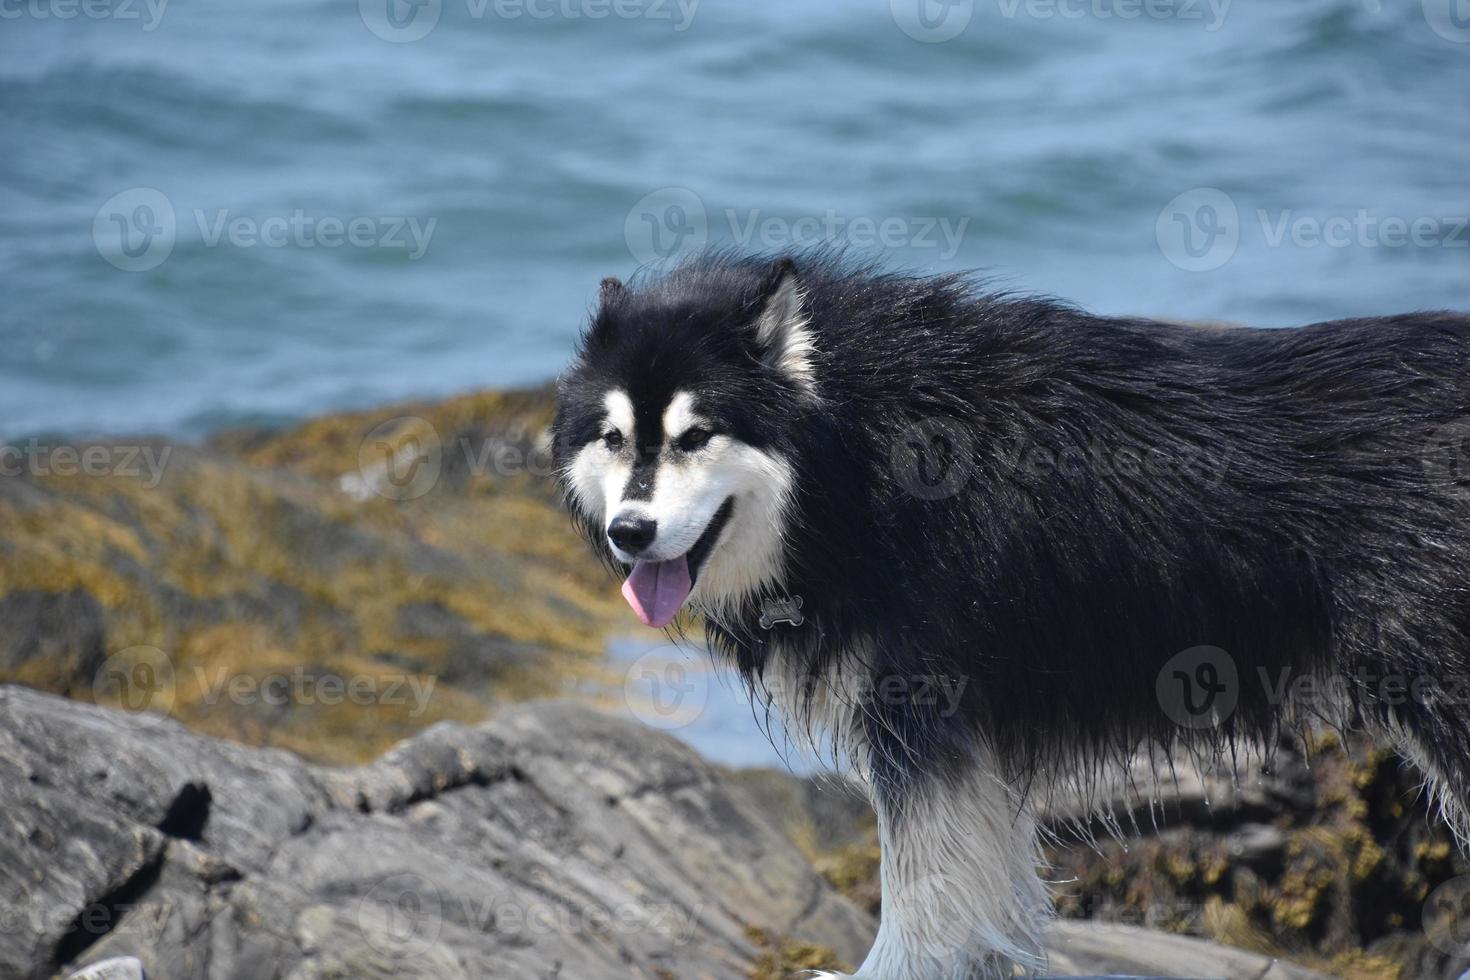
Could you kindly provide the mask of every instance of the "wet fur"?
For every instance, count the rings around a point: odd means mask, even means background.
[[[1363,675],[1435,682],[1443,690],[1470,675],[1470,469],[1461,440],[1470,421],[1470,317],[1430,312],[1274,330],[1201,328],[1091,315],[1052,300],[991,294],[964,277],[893,274],[821,253],[794,260],[803,336],[796,356],[760,324],[779,281],[770,259],[713,252],[626,287],[607,290],[562,388],[554,441],[563,460],[590,438],[602,391],[619,383],[656,402],[662,385],[701,392],[733,436],[791,464],[780,574],[709,611],[707,640],[761,694],[781,675],[781,708],[835,737],[898,823],[973,779],[980,758],[1017,814],[1062,785],[1086,788],[1135,761],[1142,747],[1188,745],[1208,759],[1238,744],[1270,745],[1302,716],[1270,693],[1282,674],[1340,678],[1346,714],[1413,750],[1459,825],[1470,786],[1470,704],[1436,696],[1389,704]],[[1182,729],[1161,707],[1155,684],[1170,657],[1203,644],[1228,651],[1240,680],[1235,711],[1202,729]],[[934,500],[913,492],[915,459],[945,452],[927,441],[929,419],[961,434],[953,459],[969,473],[960,492]],[[883,678],[966,677],[958,710],[872,693]],[[757,625],[765,599],[801,595],[806,624],[767,631]],[[573,509],[590,541],[610,561],[602,525]],[[813,704],[839,674],[852,704]],[[1003,975],[1001,959],[971,965],[975,976]],[[876,962],[866,976],[906,975]],[[1153,461],[1147,472],[1129,465],[1130,453]]]

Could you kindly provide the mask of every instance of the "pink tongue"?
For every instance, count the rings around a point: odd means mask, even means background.
[[[691,592],[692,583],[686,556],[666,562],[637,562],[621,589],[622,594],[643,623],[653,628],[663,628],[673,621]]]

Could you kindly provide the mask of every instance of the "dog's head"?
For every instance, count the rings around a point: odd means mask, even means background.
[[[787,448],[793,424],[817,404],[814,351],[798,270],[792,260],[694,263],[631,287],[613,279],[604,281],[597,310],[582,339],[576,359],[560,383],[558,412],[553,432],[557,462],[570,508],[591,541],[627,572],[623,595],[644,623],[664,627],[690,602],[715,615],[779,580],[783,565],[783,540],[795,476]]]

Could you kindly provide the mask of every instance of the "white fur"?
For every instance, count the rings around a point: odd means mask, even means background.
[[[1050,897],[1037,872],[1040,859],[1036,821],[1030,811],[983,757],[950,781],[929,780],[904,799],[898,813],[875,799],[880,829],[883,913],[878,936],[856,977],[866,980],[927,980],[939,977],[973,980],[1012,977],[1012,962],[1035,971],[1045,968],[1044,938],[1051,911]]]
[[[757,338],[768,353],[768,361],[778,370],[794,381],[802,394],[816,396],[817,389],[813,359],[816,349],[809,318],[804,309],[805,298],[795,275],[786,275],[768,300],[757,322]]]
[[[1000,776],[980,749],[954,779],[925,779],[895,808],[869,791],[880,822],[882,915],[878,934],[856,980],[985,980],[1012,976],[1012,962],[1037,971],[1045,966],[1044,935],[1052,913],[1050,896],[1037,871],[1041,860],[1037,819],[1021,798]],[[871,775],[862,727],[868,674],[862,646],[820,678],[806,678],[795,669],[795,659],[775,653],[758,695],[784,713],[788,736],[806,752],[833,759],[867,782]],[[833,980],[847,975],[826,973],[818,975]]]
[[[611,451],[600,439],[582,448],[573,459],[568,470],[569,487],[581,511],[595,521],[605,524],[615,512],[632,472],[632,456]],[[627,447],[635,444],[635,415],[632,403],[624,391],[612,390],[604,396],[604,434],[615,430],[623,436]]]
[[[679,391],[673,396],[663,414],[662,421],[666,441],[675,442],[690,429],[707,424],[706,420],[696,414],[694,410],[694,396],[686,391]]]
[[[642,558],[659,561],[680,557],[698,541],[726,499],[734,498],[734,512],[699,573],[691,601],[713,616],[744,597],[779,583],[782,567],[782,534],[788,512],[794,477],[791,465],[779,456],[745,444],[727,434],[716,434],[704,447],[690,454],[676,451],[675,441],[692,427],[709,424],[694,411],[694,395],[677,391],[663,411],[664,436],[651,500],[627,500],[623,497],[632,473],[636,440],[633,406],[624,392],[614,391],[605,396],[605,427],[622,433],[623,446],[612,451],[600,439],[581,448],[568,467],[568,484],[579,508],[593,520],[605,524],[623,513],[641,514],[658,522],[654,544]],[[619,560],[631,563],[634,557],[612,548]]]
[[[619,390],[611,390],[604,396],[604,405],[607,413],[606,423],[623,434],[631,444],[635,435],[635,413],[633,404],[627,394]]]
[[[717,494],[729,494],[735,497],[734,512],[699,575],[691,600],[707,613],[717,616],[743,598],[779,584],[783,571],[782,539],[794,484],[794,474],[790,464],[777,455],[731,440],[724,440],[730,444],[722,450],[723,459],[709,479]]]

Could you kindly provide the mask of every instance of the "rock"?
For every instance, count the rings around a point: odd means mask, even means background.
[[[777,822],[790,837],[801,842],[814,854],[823,854],[850,846],[871,844],[876,832],[876,820],[860,783],[854,779],[824,772],[816,775],[795,777],[787,771],[766,768],[732,770],[729,776],[759,803],[764,813]]]
[[[508,978],[746,977],[757,951],[748,931],[754,928],[830,947],[842,960],[860,960],[875,924],[818,877],[792,842],[767,821],[753,800],[679,741],[582,707],[552,701],[510,709],[480,727],[438,724],[362,768],[319,768],[285,752],[247,747],[192,734],[172,720],[71,702],[16,686],[0,690],[0,798],[4,798],[0,891],[0,977],[40,978],[119,956],[137,956],[151,978],[261,980],[339,977]]]
[[[67,980],[146,980],[141,962],[134,957],[119,957],[96,963],[68,977]]]
[[[1224,947],[1204,940],[1163,934],[1129,926],[1078,922],[1063,922],[1058,924],[1054,934],[1051,970],[1057,976],[1116,972],[1141,977],[1217,977],[1226,980],[1331,980],[1327,975],[1264,956]]]
[[[77,589],[57,593],[28,589],[17,589],[0,599],[0,669],[16,675],[36,668],[66,676],[90,680],[106,658],[104,612],[97,600],[87,592]]]

